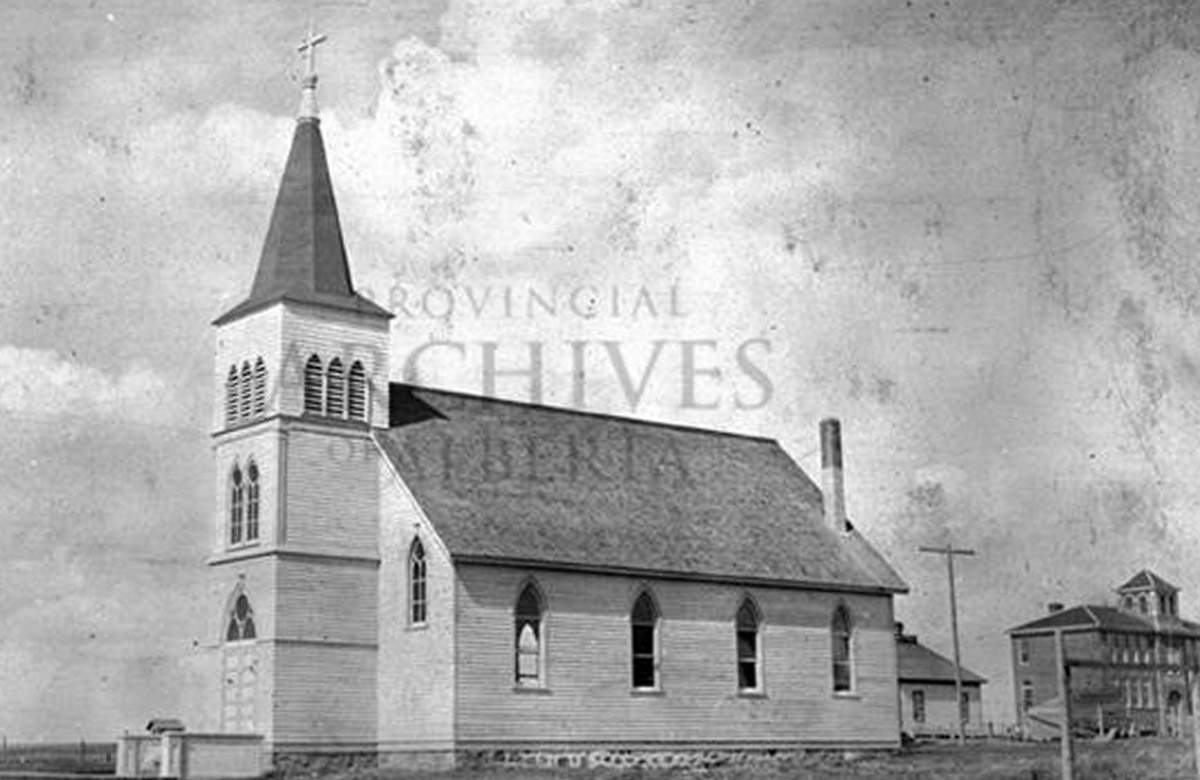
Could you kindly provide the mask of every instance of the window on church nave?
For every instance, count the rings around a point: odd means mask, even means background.
[[[306,363],[304,375],[304,412],[310,414],[322,414],[324,410],[324,376],[321,359],[317,356],[312,354]]]
[[[347,410],[349,418],[355,420],[366,420],[366,381],[364,368],[360,361],[354,361],[349,372]]]
[[[230,614],[226,632],[226,642],[233,642],[251,640],[256,639],[256,633],[252,610],[247,596],[242,592],[237,598]]]
[[[410,550],[408,565],[409,575],[409,619],[411,625],[424,625],[427,619],[426,562],[425,553],[421,542],[418,538],[413,544]]]
[[[259,539],[260,495],[259,472],[256,464],[252,460],[247,464],[246,475],[246,528],[245,537],[246,541],[253,541]]]
[[[326,377],[326,388],[325,415],[339,418],[344,416],[345,404],[345,376],[341,359],[333,358],[328,367]]]
[[[537,687],[543,685],[543,619],[544,609],[542,597],[534,583],[530,582],[525,585],[518,598],[514,614],[515,672],[515,680],[518,685]]]
[[[736,635],[737,657],[738,689],[744,691],[756,691],[760,689],[760,680],[759,667],[760,663],[759,630],[761,619],[758,609],[752,600],[747,596],[742,602],[736,616]]]
[[[231,544],[238,544],[242,542],[244,517],[244,484],[242,471],[239,466],[234,464],[230,477],[229,529],[229,539]]]
[[[853,683],[852,664],[852,623],[848,610],[843,606],[839,606],[834,612],[831,624],[833,689],[836,692],[848,692],[852,690]]]
[[[632,659],[631,680],[633,689],[655,689],[659,688],[658,671],[658,632],[660,617],[658,608],[649,592],[643,590],[634,602],[631,612],[631,653]]]

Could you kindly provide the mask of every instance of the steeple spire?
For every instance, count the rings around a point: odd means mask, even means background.
[[[309,33],[298,47],[298,51],[305,55],[306,69],[302,82],[302,95],[298,119],[303,120],[307,119],[318,120],[318,106],[316,96],[316,88],[318,80],[315,57],[316,51],[316,46],[326,41],[328,36],[321,34],[316,34],[313,21],[310,16]]]
[[[281,301],[311,304],[388,318],[393,315],[354,291],[317,114],[316,96],[315,47],[327,37],[310,32],[299,48],[308,61],[300,112],[251,292],[247,299],[217,319],[214,324],[220,325]]]

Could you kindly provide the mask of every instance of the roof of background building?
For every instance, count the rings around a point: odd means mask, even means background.
[[[953,662],[918,642],[914,635],[902,635],[897,638],[898,668],[898,678],[900,682],[955,682],[955,670]],[[961,670],[963,684],[985,684],[988,680],[963,666]]]
[[[1155,593],[1168,592],[1178,592],[1178,588],[1147,569],[1143,569],[1134,576],[1118,589],[1118,591],[1152,589]]]
[[[1049,614],[1011,629],[1009,633],[1033,633],[1058,629],[1090,629],[1148,633],[1172,632],[1200,636],[1200,625],[1189,621],[1167,616],[1160,617],[1157,627],[1152,619],[1108,606],[1094,605],[1082,605]]]
[[[375,438],[456,560],[520,564],[880,592],[906,592],[906,584],[856,530],[840,535],[824,524],[821,491],[774,440],[401,385],[391,385],[391,428]]]

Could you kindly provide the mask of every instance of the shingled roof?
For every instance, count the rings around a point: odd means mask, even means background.
[[[288,301],[321,305],[386,318],[392,317],[390,313],[354,291],[318,121],[315,117],[302,117],[297,124],[251,292],[247,299],[217,319],[213,324],[220,325],[280,301]]]
[[[907,586],[883,559],[854,529],[842,535],[824,525],[821,491],[773,440],[401,385],[391,385],[391,429],[376,434],[376,440],[456,560],[877,592],[907,592]]]
[[[1111,631],[1140,632],[1146,633],[1167,631],[1200,636],[1200,624],[1176,618],[1159,617],[1159,627],[1150,619],[1112,607],[1096,605],[1082,605],[1053,613],[1023,624],[1009,630],[1009,634],[1042,632],[1057,629],[1093,629]]]
[[[914,635],[902,635],[897,638],[898,678],[900,682],[955,682],[955,674],[953,662],[918,642]],[[986,679],[965,667],[961,667],[962,683],[978,685],[985,683]]]

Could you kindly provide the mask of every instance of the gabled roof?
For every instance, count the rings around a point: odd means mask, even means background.
[[[377,442],[456,560],[469,561],[878,592],[905,592],[908,586],[855,530],[840,535],[824,525],[820,490],[773,440],[400,385],[391,385],[391,429],[376,434]]]
[[[281,301],[308,303],[387,318],[392,317],[390,313],[354,292],[318,120],[314,117],[302,117],[297,124],[251,292],[247,299],[214,321],[219,325]]]
[[[1178,592],[1178,588],[1147,569],[1143,569],[1135,575],[1117,590],[1121,592],[1128,590],[1143,590],[1150,589],[1157,593],[1167,593]]]
[[[1110,631],[1176,633],[1200,635],[1200,625],[1176,618],[1160,618],[1158,626],[1150,619],[1112,607],[1097,605],[1082,605],[1050,614],[1010,629],[1009,634],[1033,633],[1058,629],[1093,629]]]
[[[898,678],[900,682],[955,682],[955,667],[952,661],[919,643],[914,636],[903,635],[897,638],[898,670]],[[984,684],[986,679],[964,667],[960,667],[962,680],[966,684]]]

